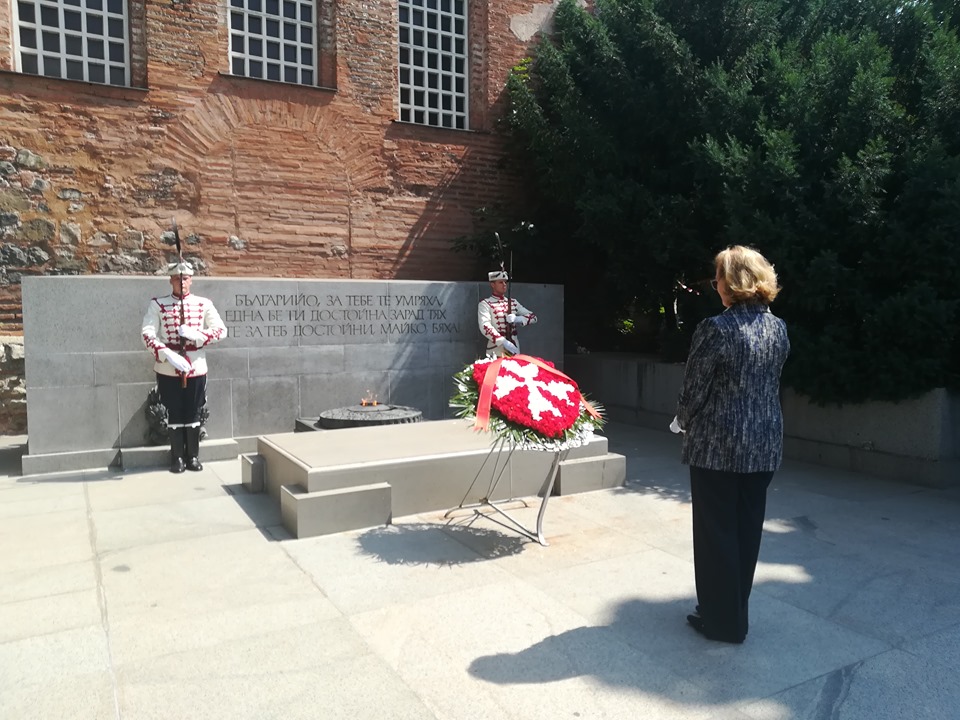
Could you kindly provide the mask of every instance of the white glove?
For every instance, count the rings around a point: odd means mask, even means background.
[[[515,344],[508,340],[504,340],[502,344],[502,348],[506,351],[510,353],[511,355],[515,355],[519,353],[519,348]]]
[[[177,370],[182,373],[187,373],[193,368],[189,360],[180,355],[168,348],[163,348],[160,352],[164,359]]]
[[[675,434],[680,433],[686,432],[680,426],[676,415],[671,422],[669,426],[670,431]]]
[[[505,316],[505,321],[508,323],[517,324],[523,326],[527,324],[527,318],[523,316],[518,316],[514,313],[510,313]]]
[[[181,325],[178,330],[180,336],[195,343],[203,341],[207,338],[202,332],[186,325]]]

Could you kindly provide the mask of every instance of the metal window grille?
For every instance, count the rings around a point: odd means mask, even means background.
[[[129,85],[129,38],[127,0],[16,0],[14,4],[15,12],[15,55],[16,69],[22,73],[122,86]]]
[[[400,120],[444,128],[468,129],[467,27],[466,0],[399,0],[399,96]]]
[[[283,0],[230,0],[230,67],[233,75],[307,85],[317,85],[316,60],[315,5],[313,1]]]

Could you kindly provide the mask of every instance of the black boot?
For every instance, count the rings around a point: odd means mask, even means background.
[[[186,450],[185,454],[186,458],[186,469],[192,471],[201,471],[203,468],[198,458],[199,453],[200,435],[200,426],[196,427],[188,427],[184,429]]]
[[[184,472],[185,466],[183,457],[184,453],[184,439],[183,428],[171,428],[169,431],[171,450],[170,449],[171,459],[170,472],[177,474]]]

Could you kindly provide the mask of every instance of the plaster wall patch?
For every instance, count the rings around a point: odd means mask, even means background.
[[[527,42],[538,33],[551,34],[553,30],[553,18],[558,1],[546,4],[534,4],[530,13],[512,16],[510,26],[512,32],[520,41]],[[582,7],[587,6],[583,0],[577,3]]]

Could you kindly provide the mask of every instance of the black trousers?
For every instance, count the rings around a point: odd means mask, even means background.
[[[760,548],[766,503],[766,493],[774,472],[736,473],[705,469],[691,466],[690,471],[693,512],[693,537],[697,598],[707,635],[726,641],[741,642],[748,632],[748,605]]]
[[[174,377],[157,374],[157,386],[161,402],[166,407],[168,415],[168,427],[173,428],[191,426],[199,427],[201,410],[205,402],[206,375],[197,376],[188,378],[186,388],[182,387],[182,379],[178,376]]]

